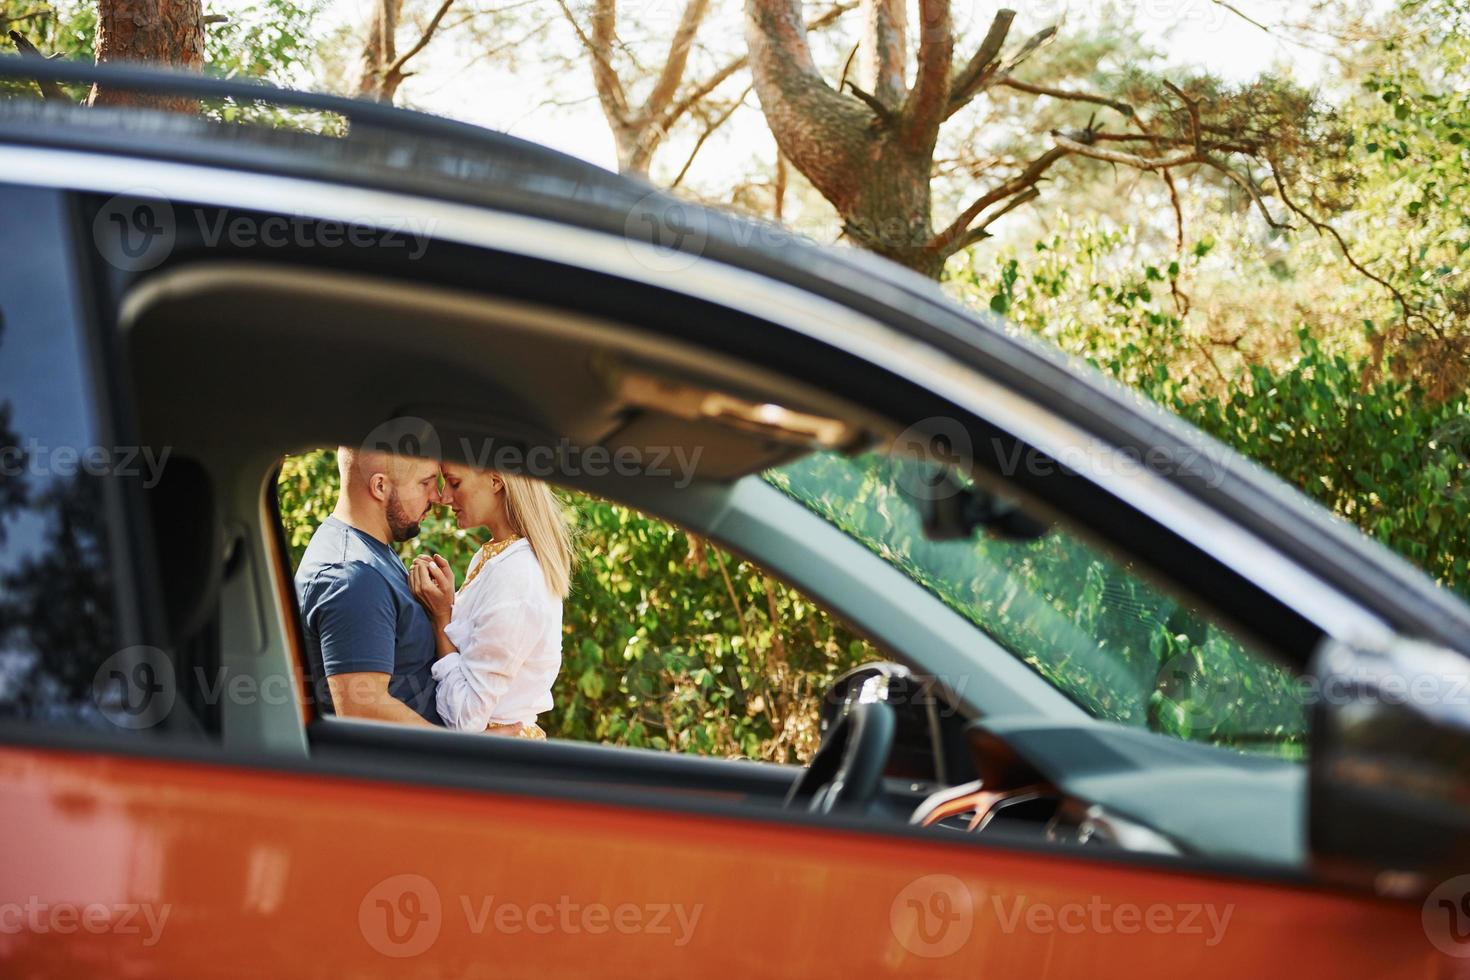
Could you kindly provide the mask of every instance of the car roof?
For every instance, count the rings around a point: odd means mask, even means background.
[[[233,169],[384,190],[531,216],[687,251],[789,284],[853,308],[1022,392],[1044,392],[1047,406],[1112,444],[1141,454],[1160,446],[1176,459],[1199,455],[1211,462],[1208,477],[1180,466],[1165,474],[1175,483],[1376,611],[1395,629],[1468,652],[1470,607],[1414,567],[1268,472],[1136,393],[1031,337],[1010,332],[996,316],[960,307],[932,281],[868,252],[813,243],[781,227],[680,199],[642,180],[503,133],[386,105],[136,66],[59,64],[0,57],[0,77],[97,80],[140,87],[177,87],[205,97],[259,100],[347,117],[348,134],[340,137],[149,110],[88,108],[26,98],[0,101],[0,144],[42,146]]]

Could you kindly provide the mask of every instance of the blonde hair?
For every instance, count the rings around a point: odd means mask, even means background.
[[[566,513],[546,483],[520,474],[499,472],[505,487],[508,516],[515,531],[527,539],[540,566],[548,589],[556,597],[565,599],[569,593],[573,551],[571,533]]]

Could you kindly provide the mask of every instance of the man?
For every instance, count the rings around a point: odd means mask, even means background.
[[[410,592],[408,574],[391,545],[417,536],[420,522],[438,500],[439,465],[431,460],[339,447],[340,494],[335,510],[312,535],[295,578],[307,645],[323,666],[336,715],[425,726],[440,724],[431,669],[435,659],[435,634],[426,613]]]

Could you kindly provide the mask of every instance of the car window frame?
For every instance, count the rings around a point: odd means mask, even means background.
[[[20,197],[51,204],[56,221],[49,226],[20,229],[29,249],[49,252],[57,281],[53,283],[27,283],[28,288],[44,289],[50,301],[64,308],[77,348],[76,378],[86,399],[85,411],[95,445],[114,449],[139,445],[131,414],[126,372],[116,369],[121,355],[113,331],[102,329],[94,283],[95,270],[89,260],[74,195],[63,189],[28,183],[0,181],[0,205],[9,213]],[[96,478],[102,506],[110,572],[110,595],[117,632],[117,656],[133,650],[144,660],[172,663],[173,653],[167,636],[150,541],[151,524],[140,475],[112,470]],[[136,731],[154,735],[198,737],[203,727],[186,705],[174,704],[160,716],[139,715]],[[48,726],[27,720],[6,721],[6,725],[20,728]]]
[[[372,734],[375,739],[387,738],[391,735],[390,741],[398,741],[397,737],[401,733],[387,733],[379,731]],[[397,773],[386,774],[393,779],[402,779],[406,775],[401,771],[397,771]],[[499,751],[504,751],[507,746],[494,746]],[[626,749],[614,749],[614,751],[626,751]],[[1130,857],[1136,858],[1139,855],[1130,855]],[[378,778],[384,776],[384,774],[379,774]],[[412,736],[410,736],[410,742],[412,742]],[[514,749],[514,751],[519,751],[519,749]],[[531,748],[535,748],[535,746],[531,746]],[[493,781],[490,785],[494,785]],[[1172,865],[1172,867],[1176,867],[1176,865]],[[376,727],[380,726],[372,726]]]

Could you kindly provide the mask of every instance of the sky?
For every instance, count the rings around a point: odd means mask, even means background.
[[[460,36],[437,37],[414,65],[423,73],[404,82],[398,102],[517,135],[610,168],[615,166],[613,143],[597,102],[592,97],[590,70],[584,79],[549,79],[530,56],[514,71],[483,64],[467,67],[477,52]],[[1132,22],[1182,66],[1199,66],[1227,79],[1244,80],[1272,67],[1291,71],[1299,81],[1310,83],[1320,74],[1322,56],[1276,39],[1232,13],[1215,0],[1121,0]],[[775,149],[756,112],[739,114],[700,154],[690,183],[719,182],[726,172],[747,172],[750,159],[772,160]],[[1079,23],[1091,6],[1083,0],[1030,0],[1012,5],[1020,11],[1011,38],[1023,38],[1048,23]],[[373,0],[329,0],[321,20],[322,29],[366,23],[375,6]],[[963,26],[981,33],[1002,3],[955,0],[953,17]],[[1301,4],[1296,0],[1235,0],[1235,8],[1266,23]],[[621,0],[646,16],[663,17],[672,27],[684,0]],[[659,159],[676,168],[686,153],[676,140]],[[583,96],[569,103],[545,104],[553,85],[559,93]],[[557,37],[569,49],[576,41],[560,22]],[[738,30],[738,23],[713,25],[718,31]]]

